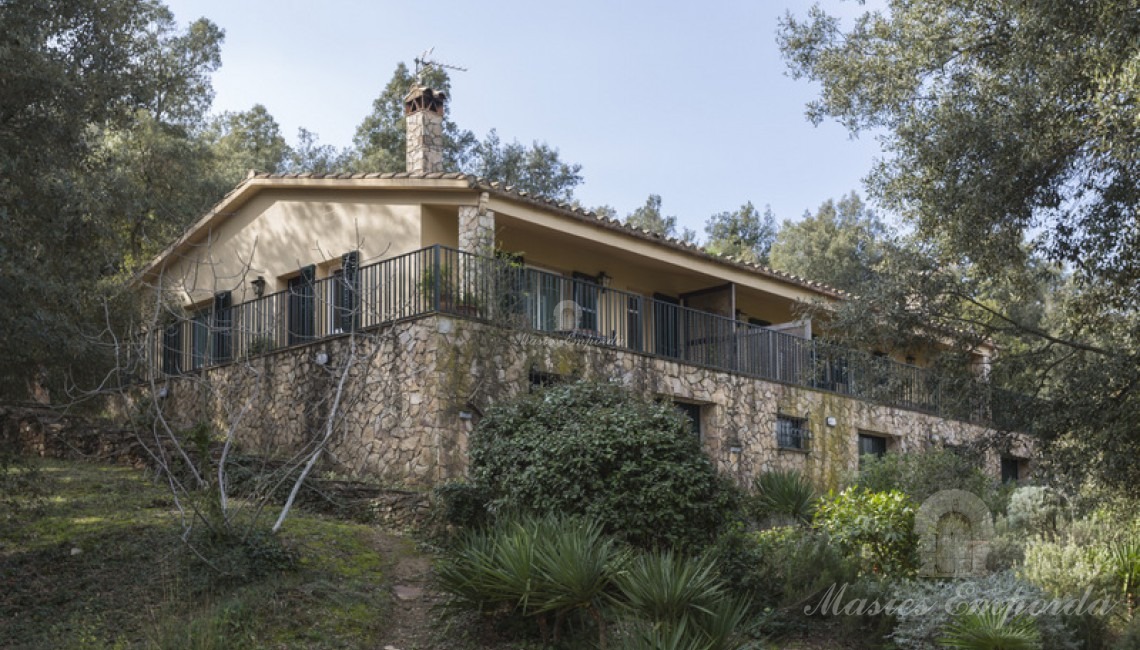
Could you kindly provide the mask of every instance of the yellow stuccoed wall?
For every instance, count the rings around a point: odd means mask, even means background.
[[[457,241],[456,205],[426,203],[440,198],[429,193],[410,191],[341,191],[309,189],[270,189],[261,191],[232,214],[220,220],[164,267],[162,285],[180,294],[188,305],[208,300],[215,291],[230,290],[237,304],[254,298],[250,282],[260,275],[267,281],[266,294],[286,289],[286,280],[308,264],[318,265],[318,280],[339,265],[342,254],[359,249],[362,266],[438,243],[453,245]]]

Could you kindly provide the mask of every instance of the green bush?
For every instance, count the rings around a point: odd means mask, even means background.
[[[491,512],[563,513],[581,515],[600,523],[606,531],[642,548],[668,547],[695,550],[712,541],[737,503],[736,491],[717,472],[690,432],[688,422],[669,405],[644,399],[615,384],[580,382],[549,387],[490,408],[471,437],[470,448],[472,483],[487,490]]]
[[[714,560],[708,556],[689,558],[667,550],[647,553],[635,557],[617,577],[616,582],[620,592],[619,603],[635,619],[625,630],[631,641],[627,647],[728,649],[734,646],[735,631],[745,618],[748,608],[747,601],[733,596],[719,576]]]
[[[799,471],[791,470],[787,471],[780,470],[762,473],[753,482],[753,493],[750,500],[752,515],[757,522],[808,523],[813,515],[817,496],[814,486]]]
[[[440,513],[445,523],[449,525],[461,528],[477,528],[486,525],[489,521],[489,514],[487,508],[489,497],[487,490],[479,486],[458,482],[451,482],[436,488],[435,494]]]
[[[1038,611],[1033,609],[1034,604],[1047,602],[1049,595],[1019,579],[1011,572],[1003,572],[982,577],[950,581],[934,580],[909,580],[896,583],[890,594],[895,603],[907,603],[908,607],[900,607],[895,614],[896,624],[889,640],[900,650],[932,650],[941,646],[939,641],[945,637],[957,618],[967,613],[972,606],[1002,608],[1012,605],[1020,605],[1022,610],[1013,609],[1010,614],[1025,612],[1034,614],[1032,619],[1044,650],[1075,650],[1080,646],[1063,615],[1046,610]]]
[[[1037,536],[1054,537],[1063,529],[1065,520],[1065,506],[1062,496],[1052,489],[1042,486],[1024,486],[1017,488],[1011,493],[1007,507],[1006,522],[1011,533],[1020,534],[1024,536]]]
[[[1055,596],[1067,596],[1084,593],[1089,588],[1105,593],[1115,590],[1109,548],[1104,545],[1089,545],[1075,542],[1071,539],[1055,540],[1033,539],[1026,543],[1024,550],[1024,559],[1019,574],[1025,580]]]
[[[856,579],[856,567],[844,559],[825,533],[801,526],[775,528],[757,532],[747,532],[739,526],[723,534],[710,552],[720,571],[721,578],[731,592],[751,603],[750,620],[753,634],[764,637],[777,637],[806,628],[811,622],[804,612],[804,607],[816,602],[833,585],[842,585]]]
[[[918,540],[914,530],[915,507],[906,495],[899,491],[877,492],[854,487],[820,500],[814,520],[815,526],[826,532],[843,553],[861,564],[862,572],[900,576],[913,574],[918,567],[917,548]]]
[[[564,624],[574,624],[573,614],[587,614],[603,636],[605,630],[602,607],[623,557],[611,539],[604,535],[596,524],[568,517],[546,516],[500,522],[492,528],[465,532],[437,566],[436,575],[440,588],[451,596],[449,608],[481,612],[495,612],[522,616],[534,620],[542,630],[551,630],[552,639],[557,641]]]
[[[979,458],[969,453],[939,449],[920,453],[886,454],[881,457],[865,459],[854,485],[876,492],[900,491],[906,494],[916,503],[920,503],[938,491],[949,489],[959,489],[973,493],[983,500],[993,513],[1004,513],[1009,488],[1003,488],[995,478],[988,475],[980,469]]]
[[[991,606],[961,613],[947,627],[941,640],[942,646],[967,650],[1038,650],[1040,646],[1040,634],[1031,618],[1025,615],[1010,615],[1010,606],[1000,607]]]

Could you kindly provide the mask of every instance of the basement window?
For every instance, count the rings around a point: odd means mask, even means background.
[[[777,448],[782,449],[807,451],[810,434],[807,419],[777,414],[776,428]]]
[[[693,403],[679,402],[674,401],[673,404],[675,408],[687,418],[690,424],[690,431],[699,442],[702,438],[702,428],[701,423],[702,405]]]
[[[864,432],[859,432],[858,437],[858,452],[860,469],[864,465],[865,459],[873,457],[877,458],[881,458],[886,455],[889,445],[889,440],[887,437]]]

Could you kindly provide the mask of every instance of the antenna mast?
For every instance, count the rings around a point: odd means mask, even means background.
[[[430,58],[434,50],[433,46],[414,59],[416,70],[416,81],[417,85],[423,85],[425,75],[433,69],[444,69],[465,72],[466,68],[433,60]]]

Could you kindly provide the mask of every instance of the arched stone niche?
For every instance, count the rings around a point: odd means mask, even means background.
[[[986,571],[986,562],[993,533],[993,524],[991,514],[983,501],[972,493],[957,489],[939,491],[924,501],[916,515],[915,524],[916,533],[919,538],[920,567],[919,574],[928,577],[961,577],[983,575]]]

